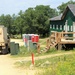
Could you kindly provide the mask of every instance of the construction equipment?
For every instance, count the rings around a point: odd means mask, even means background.
[[[7,28],[2,25],[0,25],[0,52],[3,54],[7,54],[9,52],[10,46],[9,47],[10,40],[9,36],[7,34]]]

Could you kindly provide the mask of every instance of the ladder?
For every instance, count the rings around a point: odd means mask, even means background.
[[[50,49],[53,48],[58,44],[57,40],[56,33],[52,33],[54,34],[51,34],[50,38],[47,39],[47,43],[46,47],[39,51],[41,52],[39,53],[46,52]]]

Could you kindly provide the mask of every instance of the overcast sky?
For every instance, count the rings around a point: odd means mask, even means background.
[[[18,14],[19,11],[22,10],[24,11],[30,7],[36,7],[36,5],[50,5],[51,8],[56,8],[58,6],[62,4],[63,1],[64,3],[70,1],[68,0],[0,0],[0,15],[5,14],[5,15],[8,14],[12,15],[13,14]],[[75,0],[72,0],[74,1],[75,1]]]

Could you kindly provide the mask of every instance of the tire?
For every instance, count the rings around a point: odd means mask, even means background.
[[[9,53],[8,48],[8,44],[4,45],[6,46],[5,49],[2,50],[2,54],[8,54]]]

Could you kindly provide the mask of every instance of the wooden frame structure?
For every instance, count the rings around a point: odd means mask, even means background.
[[[43,50],[40,50],[40,44],[37,43],[37,51],[38,53],[45,52],[49,50],[54,47],[58,50],[61,50],[63,47],[66,51],[67,50],[75,48],[75,32],[52,32],[49,38],[48,37],[46,43],[47,41],[46,46]],[[71,35],[71,36],[70,37],[70,35]]]
[[[74,44],[73,45],[75,44],[75,35],[74,37],[75,33],[75,32],[52,32],[52,33],[50,37],[50,43],[56,42],[54,43],[58,44],[58,50],[61,50],[61,46],[65,44],[72,44],[70,45]],[[53,38],[53,42],[52,40]],[[72,36],[69,36],[70,35]]]

